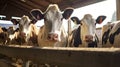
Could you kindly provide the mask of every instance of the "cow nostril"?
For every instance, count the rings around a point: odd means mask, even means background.
[[[91,35],[86,35],[85,38],[85,40],[93,40],[93,36]]]
[[[88,37],[89,36],[85,36],[86,40]]]
[[[56,40],[54,41],[58,40],[58,34],[48,34],[48,35],[47,39],[50,40]]]
[[[54,38],[58,38],[58,34],[54,34]]]
[[[26,36],[26,33],[21,33],[22,36]]]
[[[26,33],[23,33],[23,35],[26,35]]]

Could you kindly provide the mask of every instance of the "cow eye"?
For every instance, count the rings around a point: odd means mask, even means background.
[[[63,19],[64,18],[61,18],[61,22]]]

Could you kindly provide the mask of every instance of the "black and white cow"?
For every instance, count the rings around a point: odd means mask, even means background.
[[[120,43],[119,45],[120,41],[119,43],[120,39],[120,21],[116,21],[116,22],[111,23],[113,22],[107,24],[103,26],[102,31],[102,35],[103,33],[102,38],[102,47],[120,47]]]
[[[38,36],[38,43],[40,47],[46,47],[44,46],[49,47],[65,47],[67,43],[67,33],[64,28],[63,25],[63,21],[61,20],[65,19],[69,19],[69,18],[73,11],[73,8],[68,8],[62,13],[58,7],[58,5],[56,4],[50,4],[47,9],[44,13],[40,10],[38,9],[34,9],[30,12],[33,17],[38,20],[44,19],[44,26],[40,28],[40,30]]]
[[[74,45],[72,46],[79,47],[77,46],[84,47],[97,47],[98,38],[96,34],[96,24],[98,24],[102,23],[102,21],[107,17],[103,16],[99,16],[95,21],[92,17],[92,15],[88,14],[84,15],[84,16],[82,20],[80,20],[76,17],[72,17],[71,20],[76,24],[80,24],[80,25],[77,29],[73,31],[72,36],[72,38],[71,43]]]

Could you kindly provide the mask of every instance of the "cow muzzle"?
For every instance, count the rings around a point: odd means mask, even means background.
[[[86,35],[85,37],[85,41],[88,42],[93,42],[93,36],[91,35]]]
[[[58,34],[54,33],[50,33],[50,35],[49,33],[47,39],[53,41],[58,41],[59,39],[58,38]]]
[[[21,32],[20,34],[22,37],[26,37],[26,33]]]

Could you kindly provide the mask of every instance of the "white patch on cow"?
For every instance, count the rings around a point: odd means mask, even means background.
[[[72,31],[79,28],[79,26],[82,26],[79,24],[75,24],[72,29]]]

